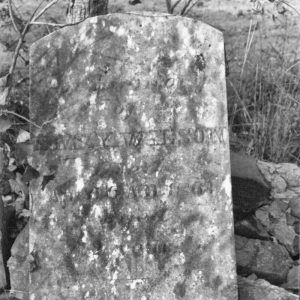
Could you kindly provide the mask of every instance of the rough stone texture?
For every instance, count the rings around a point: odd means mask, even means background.
[[[270,240],[271,238],[270,234],[268,232],[265,228],[261,223],[260,221],[253,217],[251,218],[239,221],[234,223],[234,231],[236,235],[238,235],[249,238],[265,240]]]
[[[290,290],[297,291],[299,294],[300,286],[300,266],[298,265],[290,269],[290,270],[287,277],[287,282],[282,286],[285,288]]]
[[[257,164],[265,179],[271,184],[272,188],[272,195],[274,199],[281,199],[287,202],[293,202],[297,200],[298,205],[300,205],[300,167],[294,164],[287,163],[277,164],[266,162],[258,161]]]
[[[300,250],[300,240],[299,235],[296,235],[293,243],[293,250],[295,254],[294,256],[296,257],[298,256],[299,258]]]
[[[259,220],[261,224],[267,228],[269,228],[270,224],[269,213],[269,206],[263,206],[261,207],[255,211],[255,217]]]
[[[229,163],[223,34],[211,27],[191,19],[159,14],[155,15],[118,14],[92,18],[77,26],[61,29],[31,46],[31,120],[43,127],[39,130],[33,128],[32,132],[35,143],[35,153],[30,163],[45,177],[36,180],[31,184],[32,214],[30,232],[30,250],[37,263],[31,274],[30,299],[205,299],[237,299]]]
[[[292,256],[295,257],[299,254],[299,238],[297,234],[300,217],[300,168],[296,165],[287,163],[277,164],[259,161],[257,164],[264,177],[272,186],[271,194],[273,199],[275,199],[271,205],[262,207],[256,211],[255,215],[266,228],[276,239],[280,243],[285,246]]]
[[[298,218],[299,220],[300,218],[300,199],[298,198],[294,198],[289,201],[289,205],[291,209],[291,215],[293,215],[293,216]]]
[[[25,300],[29,299],[28,289],[29,287],[29,278],[30,264],[30,260],[28,256],[29,252],[29,224],[28,223],[24,229],[21,232],[16,239],[11,249],[11,256],[7,263],[9,268],[11,283],[12,294],[19,299]]]
[[[235,236],[236,254],[238,273],[248,275],[254,272],[258,277],[263,278],[274,284],[279,284],[285,282],[288,272],[292,265],[292,260],[289,256],[288,252],[283,246],[273,243],[269,241],[264,241],[252,239],[248,239],[240,236]]]
[[[287,224],[285,216],[284,218],[279,218],[278,222],[273,222],[271,226],[270,227],[270,231],[273,236],[277,239],[280,244],[284,245],[289,252],[292,256],[296,256],[298,254],[294,248],[294,242],[296,238],[296,235],[293,227],[288,225]]]
[[[272,285],[268,282],[262,279],[252,280],[248,278],[238,277],[238,281],[239,297],[240,300],[298,300],[299,296],[289,292],[282,288]]]
[[[300,233],[300,222],[299,221],[295,221],[294,223],[293,221],[293,225],[295,233],[299,235]]]

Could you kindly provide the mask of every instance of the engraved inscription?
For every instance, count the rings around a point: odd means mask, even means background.
[[[209,128],[202,126],[198,126],[195,128],[183,128],[175,129],[171,128],[143,131],[142,130],[127,132],[110,131],[106,132],[98,132],[94,131],[88,135],[74,136],[66,133],[67,138],[62,139],[52,143],[46,143],[46,145],[36,144],[36,150],[71,150],[94,149],[92,148],[102,149],[126,147],[127,148],[137,148],[143,146],[143,145],[156,147],[157,146],[188,146],[194,144],[198,144],[211,143],[224,145],[226,142],[226,127]]]
[[[180,195],[186,194],[187,195],[200,196],[207,192],[212,192],[211,188],[209,184],[203,180],[199,179],[188,182],[184,182],[178,183],[174,182],[169,184],[162,185],[162,186],[154,183],[136,184],[132,184],[124,186],[124,188],[118,187],[115,191],[114,195],[119,195],[118,189],[122,190],[122,195],[127,198],[134,199],[136,200],[140,198],[146,199],[152,199],[161,198],[164,196],[173,196],[176,198]],[[97,188],[99,194],[111,195],[110,187],[104,185]]]

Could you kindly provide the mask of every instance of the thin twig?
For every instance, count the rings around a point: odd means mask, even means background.
[[[83,22],[85,20],[83,20],[73,23],[69,23],[63,24],[55,23],[39,22],[31,22],[31,25],[41,25],[50,26],[63,28],[69,26],[73,26]]]
[[[49,26],[58,27],[62,27],[66,25],[66,24],[53,23],[41,22],[31,22],[31,25],[42,25]]]
[[[34,15],[45,0],[41,2],[35,10],[30,18],[30,19],[26,24],[22,32],[20,37],[16,48],[14,53],[13,60],[13,61],[10,67],[8,74],[10,78],[9,77],[10,82],[12,78],[11,78],[15,68],[18,55],[20,50],[25,36],[30,26],[30,22],[32,21]]]
[[[52,1],[47,5],[35,16],[31,19],[31,22],[35,22],[38,19],[51,7],[59,1],[60,0],[54,0]]]
[[[14,292],[26,294],[30,294],[28,293],[30,292],[24,291],[13,289],[8,290],[8,289],[3,290],[6,292]]]
[[[12,111],[6,110],[0,110],[0,115],[3,114],[11,114],[20,118],[31,124],[36,127],[40,129],[43,128],[37,124],[33,122],[27,118],[19,114]]]
[[[188,0],[181,11],[180,15],[182,15],[182,17],[185,13],[187,9],[193,0]]]
[[[34,11],[29,20],[26,24],[23,30],[20,35],[20,37],[13,56],[13,60],[8,73],[8,81],[7,79],[8,90],[7,94],[5,98],[5,102],[6,102],[10,94],[12,87],[12,79],[13,75],[16,65],[20,50],[22,46],[24,38],[28,31],[30,27],[32,21],[34,21],[42,15],[49,8],[59,0],[55,0],[50,3],[35,16],[38,10],[44,2],[46,0],[43,0],[37,7]]]
[[[299,61],[295,61],[297,62],[295,63],[286,70],[285,72],[288,72],[294,67],[300,63],[300,59]]]
[[[21,35],[21,33],[17,26],[15,22],[15,19],[12,7],[12,0],[9,0],[8,3],[10,17],[12,21],[13,26],[16,32],[20,34],[18,35]]]
[[[300,16],[300,12],[292,5],[285,1],[282,1],[282,3],[290,7],[291,8]]]
[[[199,1],[200,0],[197,0],[187,8],[185,12],[185,15],[187,15],[191,10]]]

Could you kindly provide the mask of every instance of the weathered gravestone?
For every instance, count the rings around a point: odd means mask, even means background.
[[[31,219],[30,238],[31,257],[35,257],[30,278],[30,299],[141,299],[189,299],[237,299],[235,270],[226,104],[224,55],[222,33],[209,26],[191,19],[161,14],[137,14],[129,13],[90,18],[80,25],[62,29],[35,43],[31,48],[31,119],[42,128],[32,130],[35,147],[32,163],[44,175],[31,185],[33,215]]]

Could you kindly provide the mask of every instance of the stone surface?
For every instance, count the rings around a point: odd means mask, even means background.
[[[292,260],[289,255],[286,249],[282,246],[269,241],[264,241],[244,238],[236,235],[235,238],[236,252],[236,256],[238,273],[242,275],[248,275],[254,272],[258,277],[263,278],[274,284],[279,284],[285,282],[288,272],[292,265]]]
[[[263,176],[271,184],[272,190],[272,195],[274,199],[281,199],[287,203],[292,200],[299,199],[300,193],[300,167],[295,164],[288,163],[274,164],[276,163],[258,161],[257,165]]]
[[[272,223],[270,227],[270,231],[273,236],[277,239],[280,244],[284,245],[291,255],[293,256],[297,255],[296,251],[294,249],[294,240],[296,236],[293,226],[291,226],[287,225],[286,218],[284,217],[279,219]]]
[[[300,233],[300,221],[298,221],[293,224],[293,225],[295,233],[299,235]]]
[[[284,192],[287,188],[287,184],[285,180],[280,176],[279,175],[275,175],[273,179],[272,177],[271,185],[275,192],[280,192],[278,193]]]
[[[239,221],[234,223],[234,230],[236,235],[239,235],[245,237],[254,239],[269,240],[272,238],[266,229],[260,222],[259,220],[253,217],[251,217],[251,218]]]
[[[26,226],[17,237],[11,249],[11,256],[8,261],[9,272],[10,272],[11,287],[13,295],[20,299],[25,300],[29,299],[28,291],[29,287],[29,281],[30,261],[28,256],[29,252],[29,223]]]
[[[291,209],[291,215],[300,219],[300,198],[294,198],[289,201],[289,205]]]
[[[190,19],[161,14],[155,15],[147,13],[140,15],[128,13],[111,15],[89,19],[80,25],[61,29],[31,46],[31,118],[41,129],[32,128],[35,150],[31,163],[44,177],[31,182],[32,214],[30,230],[30,251],[36,262],[30,276],[31,299],[75,299],[206,299],[237,299],[236,284],[228,142],[223,34],[211,27]]]
[[[290,290],[297,291],[299,292],[300,286],[300,266],[298,265],[290,269],[290,270],[287,277],[287,282],[282,286],[285,288]]]
[[[266,231],[277,240],[280,244],[284,245],[289,252],[293,257],[298,255],[299,251],[299,246],[298,249],[295,241],[296,237],[296,231],[294,225],[293,227],[294,222],[288,212],[288,203],[278,199],[276,199],[270,204],[272,205],[262,207],[255,211],[255,215],[259,222],[264,226]],[[244,236],[244,234],[240,234]]]
[[[296,234],[296,235],[293,242],[293,252],[294,250],[293,254],[296,258],[297,255],[299,258],[300,250],[300,239],[298,234]]]
[[[285,216],[285,212],[286,212],[288,208],[288,204],[282,201],[283,200],[275,199],[270,205],[268,209],[269,213],[269,216],[274,219],[279,219]]]
[[[277,171],[279,174],[286,182],[289,187],[299,187],[300,185],[300,169],[296,164],[288,163],[283,163],[279,165],[278,164]]]
[[[270,224],[269,213],[269,206],[263,206],[261,207],[255,211],[255,217],[259,220],[261,224],[267,228],[269,228]]]
[[[298,296],[285,290],[285,289],[272,285],[268,282],[262,279],[252,280],[248,278],[238,277],[238,281],[239,297],[240,300],[298,300],[299,298]]]
[[[289,211],[286,215],[287,224],[295,227],[296,224],[300,222],[300,219],[296,217],[292,216],[290,212]],[[297,233],[299,232],[296,232],[296,229],[295,232]]]

